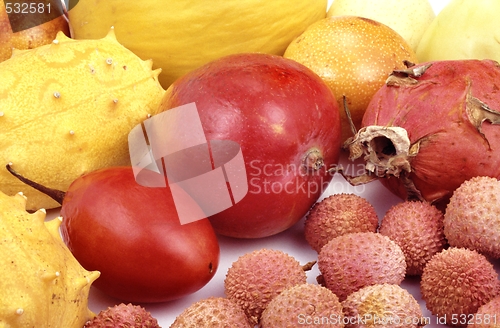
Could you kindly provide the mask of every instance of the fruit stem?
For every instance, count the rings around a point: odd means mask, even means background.
[[[311,261],[302,266],[302,270],[307,271],[305,272],[312,270],[312,269],[317,262],[318,261]]]
[[[6,166],[7,171],[22,182],[35,189],[41,192],[50,197],[60,204],[62,205],[65,196],[65,192],[59,190],[46,187],[23,176],[17,172],[12,168],[12,163],[8,163]]]
[[[353,121],[352,118],[350,111],[348,107],[347,100],[346,96],[344,94],[343,99],[343,105],[346,116],[350,126],[351,132],[355,135],[357,134],[357,130]]]
[[[316,171],[320,169],[320,168],[324,166],[324,162],[323,157],[321,153],[318,149],[314,148],[311,148],[306,154],[303,159],[302,165],[306,170],[307,171]]]

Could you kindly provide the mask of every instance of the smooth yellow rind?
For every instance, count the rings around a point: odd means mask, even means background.
[[[31,214],[25,211],[26,199],[19,194],[8,196],[0,191],[0,327],[18,328],[16,327],[41,327],[48,328],[53,327],[82,328],[85,322],[95,315],[88,309],[88,296],[90,287],[93,281],[98,278],[99,272],[85,270],[73,256],[62,240],[59,234],[60,219],[58,218],[45,222],[46,215],[44,209]]]
[[[118,43],[113,30],[109,30],[104,38],[96,40],[72,40],[60,32],[53,43],[30,50],[16,51],[10,59],[0,63],[0,181],[0,190],[10,196],[22,190],[28,197],[27,209],[52,208],[59,206],[55,201],[17,180],[6,170],[5,165],[11,161],[13,168],[22,175],[47,187],[66,191],[72,181],[83,174],[104,167],[130,164],[128,148],[128,134],[133,127],[158,111],[158,105],[165,91],[158,82],[159,70],[151,70],[152,64],[150,60],[144,61]]]
[[[327,0],[257,0],[235,1],[220,0],[212,1],[190,0],[147,1],[93,0],[80,0],[68,13],[73,37],[77,39],[89,39],[103,37],[111,25],[115,26],[117,38],[122,44],[144,59],[152,58],[156,67],[161,67],[160,82],[166,88],[176,79],[195,68],[225,55],[244,52],[258,52],[282,55],[288,44],[312,23],[326,16]]]

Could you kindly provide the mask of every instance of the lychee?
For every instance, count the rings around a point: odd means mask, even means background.
[[[495,178],[483,176],[479,176],[470,179],[462,183],[454,192],[446,208],[444,219],[444,233],[450,245],[456,247],[461,247],[473,249],[489,257],[497,259],[500,258],[500,181]]]
[[[477,312],[480,307],[488,302],[498,295],[500,285],[497,272],[485,256],[473,250],[452,247],[435,254],[424,268],[421,278],[420,287],[422,298],[425,302],[428,310],[434,314],[446,319],[448,325],[466,326],[466,322],[453,322],[452,318],[471,315]]]
[[[404,252],[407,266],[406,271],[407,275],[421,275],[424,267],[433,255],[443,250],[446,244],[443,228],[443,213],[434,206],[427,202],[419,201],[404,201],[393,206],[388,210],[382,219],[379,231],[380,234],[387,236],[398,244]]]
[[[319,253],[322,247],[333,238],[347,233],[360,232],[376,232],[378,225],[378,216],[373,206],[366,199],[355,194],[349,194],[343,193],[331,195],[317,203],[312,207],[306,217],[304,229],[306,239],[310,246]]]
[[[487,303],[481,306],[476,313],[468,318],[468,328],[496,328],[500,327],[500,295],[494,298]]]
[[[106,310],[102,310],[99,314],[85,324],[83,328],[114,328],[118,327],[141,328],[161,328],[156,319],[151,316],[150,312],[146,311],[146,309],[141,306],[137,305],[121,303],[112,307],[108,307]]]
[[[428,324],[417,301],[410,292],[398,285],[390,284],[377,284],[364,287],[348,296],[342,303],[344,314],[346,318],[350,318],[350,320],[346,320],[346,327],[379,327],[394,328],[398,327],[411,328],[415,328]]]
[[[252,328],[253,326],[249,322],[242,308],[227,298],[221,297],[210,297],[196,302],[184,310],[181,314],[177,316],[170,328],[199,328],[203,327],[226,328]]]
[[[228,298],[243,308],[247,316],[252,324],[258,324],[262,313],[270,301],[285,289],[300,284],[306,283],[307,279],[306,273],[300,263],[293,257],[279,250],[265,249],[261,249],[240,256],[232,265],[228,270],[224,281],[225,293]]]
[[[369,285],[385,283],[399,284],[403,281],[406,271],[406,264],[404,254],[400,247],[386,236],[377,233],[369,232],[364,232],[360,233],[351,233],[334,238],[321,249],[318,258],[318,269],[320,270],[322,279],[326,287],[333,291],[339,298],[342,301],[351,293]]]
[[[260,324],[261,328],[311,327],[344,327],[342,307],[338,297],[328,289],[322,286],[314,284],[306,283],[286,289],[273,299],[269,303],[262,315]]]

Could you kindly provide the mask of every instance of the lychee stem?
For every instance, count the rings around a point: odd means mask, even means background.
[[[302,269],[307,272],[308,271],[310,271],[314,266],[317,262],[318,261],[311,261],[302,266]]]

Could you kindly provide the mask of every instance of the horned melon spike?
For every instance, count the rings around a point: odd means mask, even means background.
[[[58,45],[62,43],[67,42],[75,41],[75,40],[67,36],[64,32],[60,31],[56,34],[56,38],[53,40],[52,44],[54,45]]]
[[[40,223],[40,224],[44,224],[46,217],[46,210],[42,208],[31,214],[31,215],[34,219],[34,221]]]
[[[151,59],[147,59],[149,60],[145,60],[143,63],[145,64],[143,66],[147,69],[153,70],[152,69],[153,65],[153,61]]]
[[[24,208],[26,206],[26,202],[28,199],[21,191],[19,192],[13,196],[12,197],[12,201],[13,203],[17,203],[20,208]]]
[[[151,59],[147,59],[142,62],[142,65],[146,71],[151,71],[151,77],[155,79],[155,81],[158,81],[158,77],[162,70],[161,68],[156,68],[158,69],[153,70],[153,60]]]
[[[47,283],[53,283],[57,278],[61,276],[60,272],[59,271],[56,271],[52,272],[46,272],[41,275],[41,280]]]
[[[153,77],[157,82],[158,80],[159,74],[161,73],[162,69],[160,68],[157,69],[152,71],[153,75]]]
[[[59,31],[56,35],[56,37],[53,41],[52,44],[60,44],[66,42],[73,42],[78,40],[67,36],[63,31]],[[112,41],[118,43],[119,43],[116,37],[114,26],[111,26],[110,29],[106,35],[103,39],[105,39],[108,41]]]
[[[116,37],[115,30],[114,26],[111,26],[106,36],[106,38],[109,38],[114,40],[118,42],[118,41]]]
[[[0,322],[7,327],[38,327],[42,321],[45,327],[83,327],[86,321],[95,315],[88,309],[88,297],[91,285],[101,274],[97,271],[87,271],[78,263],[64,243],[59,233],[60,219],[55,219],[45,222],[46,212],[42,209],[30,214],[25,210],[26,200],[22,192],[10,197],[0,191],[0,277]]]

